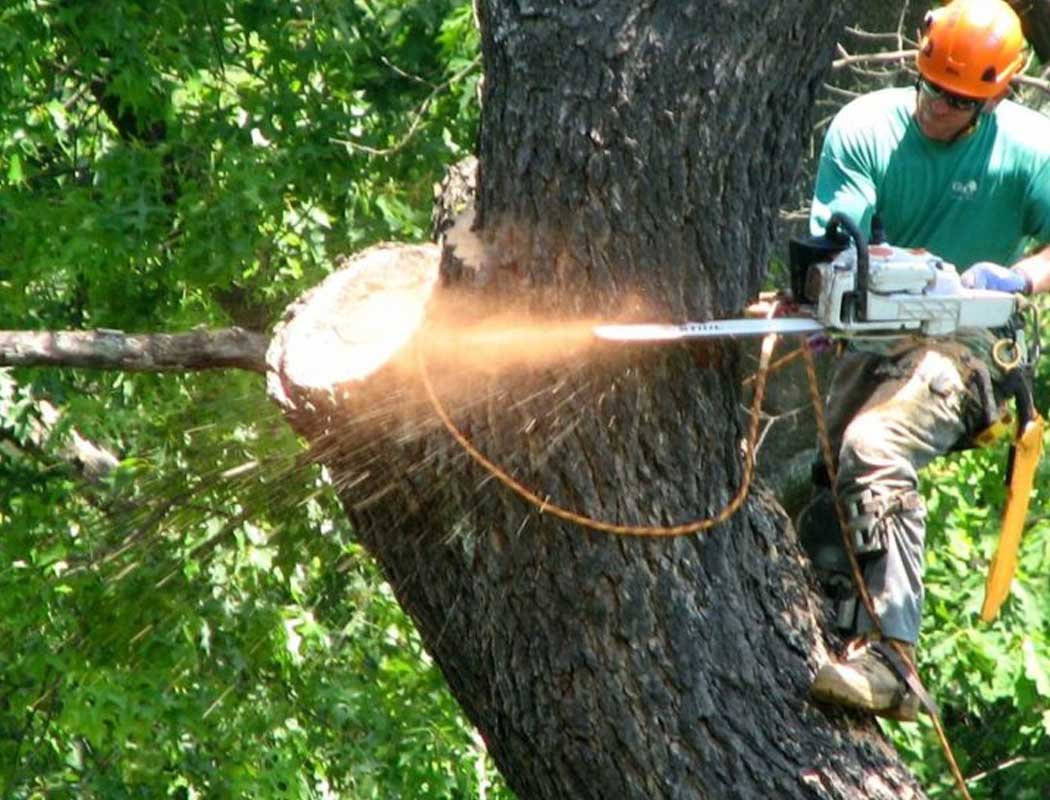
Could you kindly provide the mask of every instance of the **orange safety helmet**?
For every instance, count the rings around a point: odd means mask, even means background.
[[[929,12],[925,18],[917,59],[918,72],[929,81],[954,93],[975,98],[994,98],[1005,90],[1013,76],[1023,68],[1025,61],[1025,42],[1019,17],[1004,0],[954,0],[945,6]]]

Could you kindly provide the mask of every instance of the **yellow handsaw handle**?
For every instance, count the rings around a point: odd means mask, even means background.
[[[984,622],[992,622],[1008,594],[1018,561],[1018,551],[1029,504],[1035,473],[1043,448],[1044,419],[1036,413],[1015,441],[1012,468],[1007,500],[1003,515],[998,546],[989,568],[981,617]]]

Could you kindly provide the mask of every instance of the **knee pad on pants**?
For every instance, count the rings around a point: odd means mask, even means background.
[[[845,504],[848,524],[854,551],[858,558],[872,558],[884,554],[888,547],[888,535],[886,522],[890,516],[898,513],[919,512],[924,511],[924,502],[916,490],[904,490],[886,495],[878,495],[867,489],[847,499]]]

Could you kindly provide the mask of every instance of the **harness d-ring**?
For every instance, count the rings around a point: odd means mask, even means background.
[[[1014,339],[1002,338],[996,341],[992,349],[992,356],[996,364],[1005,371],[1010,371],[1017,367],[1021,362],[1023,357],[1023,349]]]

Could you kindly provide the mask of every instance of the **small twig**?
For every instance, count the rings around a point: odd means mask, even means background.
[[[1025,756],[1018,756],[995,766],[983,772],[974,775],[966,779],[967,784],[972,784],[978,782],[995,773],[1024,762],[1028,760]]]
[[[916,50],[912,49],[899,50],[867,54],[847,55],[832,62],[832,68],[836,69],[857,64],[874,64],[899,62],[916,57]]]
[[[378,57],[381,62],[399,76],[407,80],[414,82],[432,89],[436,87],[431,82],[420,76],[408,72],[381,53]]]
[[[375,156],[386,156],[394,154],[403,149],[415,135],[422,123],[424,115],[432,102],[445,90],[477,67],[481,60],[480,53],[468,65],[444,82],[435,87],[431,93],[427,96],[414,113],[412,122],[408,130],[399,142],[387,148],[374,148],[352,140],[332,138],[328,141],[334,144],[338,144]]]
[[[810,211],[808,207],[794,210],[784,210],[779,213],[779,217],[782,221],[789,222],[808,220],[810,217]]]
[[[874,41],[888,41],[899,42],[901,38],[898,33],[880,32],[874,32],[852,27],[846,27],[846,32],[859,39]]]
[[[853,99],[860,96],[861,92],[847,90],[829,84],[825,84],[824,87],[828,94],[840,97],[849,100]]]
[[[1032,76],[1022,75],[1014,77],[1014,81],[1025,86],[1031,86],[1049,94],[1050,94],[1050,81]]]

